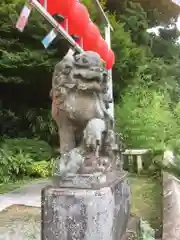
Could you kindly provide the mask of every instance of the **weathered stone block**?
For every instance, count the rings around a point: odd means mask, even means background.
[[[163,172],[163,219],[162,240],[176,240],[180,239],[180,182],[177,178],[172,175],[168,173]]]
[[[42,194],[42,240],[120,240],[125,233],[130,213],[130,188],[126,176],[128,174],[116,172],[116,173],[111,172],[93,181],[93,175],[89,176],[90,181],[87,181],[88,175],[84,175],[71,177],[72,183],[75,179],[76,184],[71,184],[70,179],[68,184],[63,182],[59,187],[57,183],[43,189]],[[83,180],[85,184],[81,184]]]

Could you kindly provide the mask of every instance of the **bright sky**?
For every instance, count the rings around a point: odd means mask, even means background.
[[[180,31],[180,16],[177,21],[177,26]]]
[[[147,30],[149,33],[152,32],[156,33],[158,36],[158,29],[161,27],[154,27],[156,28],[152,28]],[[177,26],[180,32],[180,17],[179,15],[176,25],[177,23]]]
[[[159,31],[158,30],[160,27],[161,26],[153,28],[147,30],[147,32],[150,32],[148,33],[153,32],[157,35],[158,35]],[[180,14],[176,23],[177,27],[179,30],[180,32]],[[180,6],[180,0],[170,0],[172,1],[178,5]],[[178,42],[180,43],[180,38],[179,36]]]
[[[148,29],[148,32],[155,32],[158,36],[158,28],[160,27],[158,27],[154,28]],[[169,0],[171,1],[175,4],[180,7],[180,0]],[[179,30],[180,32],[180,14],[179,16],[176,24],[177,26],[177,27]]]

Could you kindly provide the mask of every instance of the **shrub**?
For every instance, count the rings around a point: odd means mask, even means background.
[[[152,230],[152,228],[148,222],[141,220],[140,223],[141,236],[140,239],[143,240],[155,240],[155,232],[153,228]]]
[[[0,149],[0,182],[6,182],[10,180],[16,180],[17,178],[21,178],[26,175],[27,175],[27,171],[28,165],[32,163],[33,160],[32,159],[30,155],[26,153],[24,153],[20,150],[19,152],[15,154],[7,149]]]
[[[1,144],[1,148],[11,152],[14,154],[18,154],[20,151],[24,154],[28,154],[34,161],[48,160],[51,159],[51,158],[53,154],[52,148],[44,141],[42,141],[34,139],[20,138],[16,138],[18,139],[4,139],[2,143]]]
[[[44,109],[28,109],[24,116],[24,126],[27,125],[28,125],[28,130],[25,135],[26,137],[28,132],[29,136],[32,136],[38,139],[44,140],[51,144],[56,145],[58,140],[58,131],[56,123],[53,120],[51,116],[51,112],[48,108],[48,110]],[[25,123],[26,121],[26,125]]]
[[[47,177],[52,176],[53,162],[53,160],[49,161],[45,161],[35,162],[31,163],[28,167],[28,175],[32,177],[40,177],[44,178]]]
[[[18,115],[16,113],[9,109],[2,109],[1,105],[0,108],[0,119],[1,131],[1,135],[16,136],[18,136],[20,127],[20,119]]]
[[[57,126],[55,122],[53,120],[51,116],[51,112],[49,109],[35,108],[29,108],[21,106],[17,109],[16,109],[12,107],[9,109],[2,108],[1,99],[0,102],[0,115],[1,135],[3,136],[7,136],[10,138],[35,138],[39,140],[43,140],[46,141],[52,145],[56,145],[58,141],[58,135]],[[11,86],[8,87],[11,89]],[[13,91],[13,88],[12,90],[9,91]]]
[[[174,116],[169,107],[168,102],[168,97],[166,97],[158,91],[144,87],[138,86],[139,87],[134,86],[134,88],[130,87],[126,90],[121,103],[116,106],[116,114],[117,130],[123,133],[125,139],[129,147],[134,148],[143,148],[160,149],[164,149],[168,142],[176,136],[177,123],[176,122]]]

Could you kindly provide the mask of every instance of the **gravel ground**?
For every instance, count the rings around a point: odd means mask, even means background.
[[[13,205],[2,212],[0,214],[0,240],[40,240],[40,209],[38,208],[21,206],[17,205]]]

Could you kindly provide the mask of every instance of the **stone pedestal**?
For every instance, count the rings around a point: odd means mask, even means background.
[[[105,175],[71,175],[66,180],[61,183],[59,183],[57,178],[55,183],[47,187],[42,190],[42,240],[120,240],[125,233],[130,213],[130,188],[127,179],[127,173],[112,172]]]

